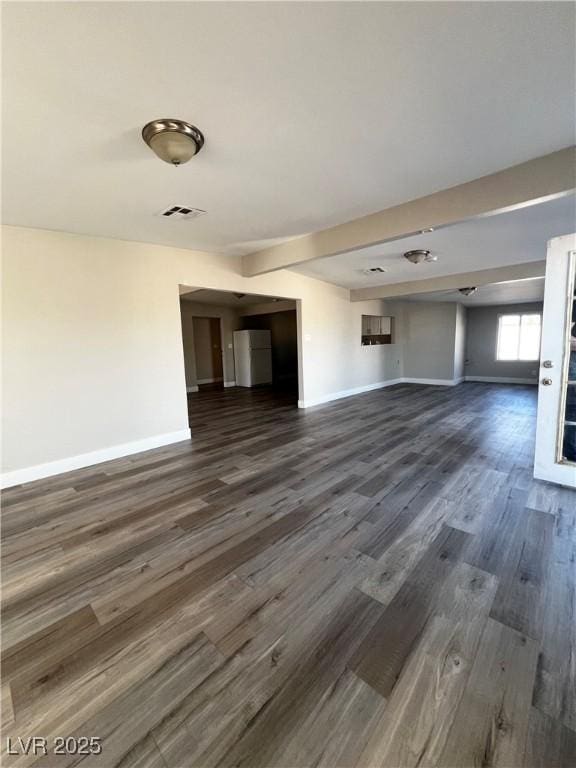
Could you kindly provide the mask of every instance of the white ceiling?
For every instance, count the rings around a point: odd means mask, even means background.
[[[166,2],[11,2],[3,6],[3,145],[4,219],[5,223],[237,253],[329,226],[478,177],[574,143],[574,5],[554,2],[448,3]],[[196,123],[205,133],[206,145],[198,157],[178,170],[158,160],[140,139],[140,130],[148,120],[172,116]],[[208,215],[190,222],[165,220],[154,214],[175,203],[206,209]]]
[[[255,304],[267,303],[275,300],[274,297],[252,294],[246,294],[240,298],[233,292],[188,288],[181,286],[180,289],[182,299],[189,301],[211,304],[239,307]]]
[[[295,269],[301,273],[346,287],[355,288],[431,278],[545,259],[547,241],[552,237],[572,233],[576,227],[576,197],[569,197],[503,214],[469,221],[432,232],[307,263]],[[414,265],[402,257],[405,251],[422,248],[427,249],[439,257],[437,262]],[[388,271],[365,276],[363,269],[380,265]]]
[[[542,301],[544,296],[544,278],[538,278],[504,282],[480,286],[474,294],[466,297],[456,290],[439,291],[412,295],[404,297],[397,297],[407,301],[430,302],[457,302],[469,306],[478,306],[536,302]]]

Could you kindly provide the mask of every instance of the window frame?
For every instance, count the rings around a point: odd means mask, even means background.
[[[509,311],[511,312],[499,313],[496,332],[495,357],[495,362],[500,363],[533,363],[539,361],[541,354],[542,332],[542,312],[519,312]],[[513,359],[502,359],[498,358],[501,321],[501,317],[520,316],[520,331],[518,339],[518,349],[519,351],[521,338],[522,318],[525,317],[536,316],[540,318],[540,337],[537,355],[535,358],[523,359],[517,357]]]
[[[394,315],[388,315],[361,314],[361,333],[360,337],[361,347],[378,346],[389,346],[395,344],[395,332]],[[380,327],[380,333],[364,333],[365,320],[372,321],[378,320]],[[389,331],[383,334],[381,326],[383,320],[388,320]],[[366,340],[371,338],[371,342]]]

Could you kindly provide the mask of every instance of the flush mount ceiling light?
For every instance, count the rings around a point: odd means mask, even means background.
[[[143,140],[155,153],[160,159],[170,164],[177,166],[187,162],[199,152],[204,144],[204,136],[200,130],[187,122],[176,119],[156,119],[145,125],[142,131]]]
[[[425,261],[428,262],[433,262],[437,261],[437,256],[432,254],[429,250],[420,249],[416,250],[413,250],[406,252],[403,254],[406,259],[412,263],[417,265]]]
[[[476,292],[477,291],[477,287],[464,287],[459,289],[458,289],[460,293],[464,295],[465,296],[469,296]]]

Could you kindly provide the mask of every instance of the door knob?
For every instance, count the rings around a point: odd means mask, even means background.
[[[552,379],[546,377],[541,380],[541,383],[546,386],[548,386],[552,384]]]
[[[542,364],[543,367],[548,369],[553,368],[553,362],[550,360],[544,360]]]

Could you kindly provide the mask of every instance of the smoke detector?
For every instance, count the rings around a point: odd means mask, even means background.
[[[194,219],[206,214],[205,210],[194,208],[187,206],[174,205],[160,212],[159,215],[164,217],[168,217],[174,219],[184,219],[189,220]]]
[[[477,287],[464,287],[459,289],[458,289],[460,293],[464,295],[465,296],[469,296],[473,294],[477,291]]]
[[[369,275],[381,273],[385,273],[387,270],[384,268],[377,266],[376,267],[372,267],[361,270],[364,274]]]
[[[437,261],[438,257],[432,254],[430,250],[419,249],[417,250],[413,250],[403,253],[404,257],[413,264],[417,265],[423,262],[433,262]]]

